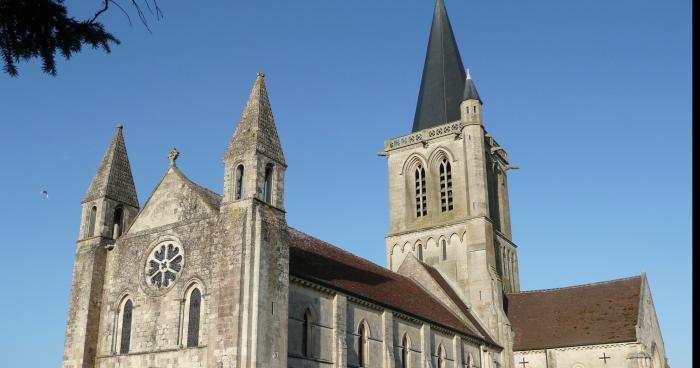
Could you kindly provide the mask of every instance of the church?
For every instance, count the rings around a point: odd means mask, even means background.
[[[388,165],[390,223],[385,241],[387,266],[380,266],[286,224],[284,198],[286,163],[262,72],[258,74],[223,159],[223,195],[192,182],[177,166],[178,152],[172,149],[164,175],[144,204],[137,197],[122,126],[118,126],[84,198],[73,269],[62,368],[103,368],[286,368],[587,368],[591,367],[668,368],[668,364],[647,278],[644,273],[627,278],[555,289],[522,291],[519,283],[518,248],[511,236],[507,175],[513,169],[506,151],[489,132],[483,118],[483,102],[468,69],[464,68],[443,0],[436,1],[413,124],[410,133],[386,140],[381,153]]]

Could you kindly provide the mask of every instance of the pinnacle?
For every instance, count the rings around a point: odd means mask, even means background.
[[[83,203],[100,198],[108,198],[138,208],[139,206],[131,169],[122,132],[124,126],[120,124],[116,128],[110,144],[104,155],[102,160],[85,196]]]
[[[258,71],[256,79],[234,134],[225,154],[225,160],[236,157],[240,157],[246,153],[251,153],[258,152],[284,165],[285,161],[278,135],[264,79],[264,73]]]

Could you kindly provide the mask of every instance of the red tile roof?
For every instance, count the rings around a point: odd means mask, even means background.
[[[469,327],[430,294],[410,279],[309,235],[289,227],[290,265],[289,274],[350,295],[406,314],[476,338],[480,338],[478,333]]]
[[[636,328],[641,288],[641,276],[557,289],[524,292],[507,294],[507,314],[515,333],[514,350],[518,351],[562,347],[636,341]]]

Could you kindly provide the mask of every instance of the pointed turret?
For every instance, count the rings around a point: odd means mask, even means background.
[[[483,103],[479,95],[473,80],[472,79],[468,68],[467,73],[462,100],[460,105],[461,119],[465,124],[483,124],[483,119],[482,115]]]
[[[124,140],[122,133],[123,125],[118,125],[108,148],[104,155],[96,173],[82,202],[84,214],[80,239],[100,236],[109,239],[115,239],[119,238],[139,209],[139,204]]]
[[[471,77],[469,69],[467,69],[467,76],[464,89],[463,97],[463,101],[470,100],[476,100],[483,104],[483,102],[480,97],[477,90],[475,85]]]
[[[268,96],[263,73],[258,73],[253,87],[233,136],[224,156],[225,175],[224,186],[224,203],[255,198],[279,209],[283,209],[283,183],[286,164]]]
[[[443,0],[437,0],[435,6],[429,40],[413,126],[413,132],[460,119],[460,105],[465,87],[465,74],[462,62]]]
[[[108,198],[133,207],[139,206],[135,187],[124,140],[122,133],[123,125],[118,125],[114,134],[111,142],[103,158],[84,198],[83,203],[91,201],[100,198]]]
[[[265,84],[263,73],[258,73],[257,77],[242,114],[239,122],[225,155],[225,160],[229,159],[233,157],[243,155],[246,151],[254,148],[256,151],[279,163],[284,165],[285,161],[272,112],[267,90]]]

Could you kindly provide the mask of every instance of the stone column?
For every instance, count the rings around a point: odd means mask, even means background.
[[[462,368],[462,363],[463,365],[462,358],[463,358],[462,353],[462,346],[461,337],[457,335],[456,334],[453,338],[453,345],[454,363],[454,367],[457,368]]]
[[[347,322],[347,296],[337,293],[334,298],[333,303],[333,355],[334,367],[339,368],[347,368],[346,326]]]
[[[383,368],[394,368],[395,366],[394,346],[393,325],[393,313],[388,310],[384,310],[382,317],[383,341],[383,351],[384,361]]]
[[[423,324],[421,327],[421,362],[420,367],[427,368],[432,368],[431,345],[430,334],[431,336],[431,327],[427,324]]]

